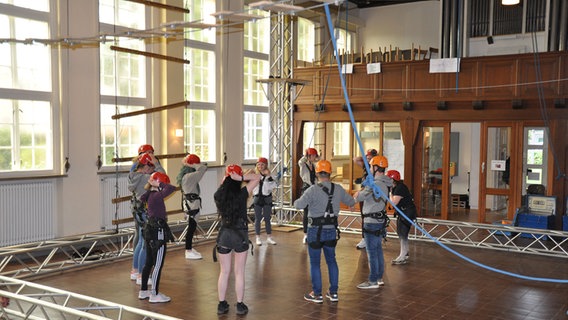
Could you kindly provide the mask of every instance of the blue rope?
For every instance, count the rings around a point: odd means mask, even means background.
[[[527,280],[536,281],[558,283],[568,284],[568,280],[560,279],[545,278],[526,276],[509,272],[485,265],[465,256],[444,244],[439,241],[413,221],[411,220],[395,205],[389,199],[374,182],[367,159],[363,156],[363,160],[367,173],[367,177],[362,185],[371,187],[376,197],[381,197],[390,203],[401,216],[412,224],[418,230],[432,240],[441,247],[466,261],[478,266],[494,272],[513,277]],[[324,7],[332,41],[338,68],[339,74],[344,95],[354,133],[358,143],[361,154],[364,154],[363,145],[357,132],[354,118],[349,98],[346,87],[345,78],[344,74],[342,72],[342,67],[339,60],[339,56],[333,26],[329,9],[329,4],[326,4]]]

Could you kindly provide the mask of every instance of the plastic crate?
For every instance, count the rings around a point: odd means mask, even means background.
[[[565,231],[568,231],[568,215],[564,215],[563,218],[563,229],[561,230]]]
[[[520,227],[538,229],[552,229],[554,224],[554,215],[544,215],[522,214],[517,215],[516,225]],[[539,237],[541,234],[521,233],[520,237],[530,238]],[[549,238],[545,236],[541,239],[546,240]]]

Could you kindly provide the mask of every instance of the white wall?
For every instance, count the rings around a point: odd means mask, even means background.
[[[365,52],[369,52],[372,48],[374,52],[381,48],[392,46],[393,50],[397,46],[402,49],[411,49],[413,42],[415,48],[427,49],[431,47],[439,48],[440,1],[425,1],[408,4],[393,5],[387,6],[360,10],[359,16],[366,24],[361,29],[359,35],[359,41],[363,44]]]

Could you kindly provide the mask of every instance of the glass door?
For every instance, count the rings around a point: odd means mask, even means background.
[[[422,129],[422,162],[421,177],[422,181],[421,206],[421,215],[425,217],[432,217],[447,220],[449,208],[449,169],[450,171],[449,152],[449,135],[450,127],[449,123],[443,124],[426,123]]]
[[[482,138],[480,166],[479,215],[478,222],[485,222],[490,223],[506,219],[511,219],[513,214],[513,207],[510,200],[513,199],[509,185],[512,181],[510,175],[512,149],[513,143],[512,139],[513,125],[510,123],[484,123],[481,132]]]
[[[523,196],[527,194],[544,194],[546,189],[547,163],[548,146],[546,130],[544,127],[524,127],[523,168],[524,177],[522,180],[522,192]]]

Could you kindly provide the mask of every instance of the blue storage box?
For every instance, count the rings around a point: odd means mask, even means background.
[[[546,215],[524,214],[518,214],[517,216],[516,225],[520,227],[538,229],[552,229],[554,225],[554,215]],[[529,238],[533,238],[533,234],[527,233],[521,233],[521,237]],[[539,237],[541,234],[534,234],[534,237]],[[546,240],[549,238],[546,236],[541,239]]]
[[[563,229],[561,230],[565,231],[568,231],[568,215],[564,215],[563,218]]]

